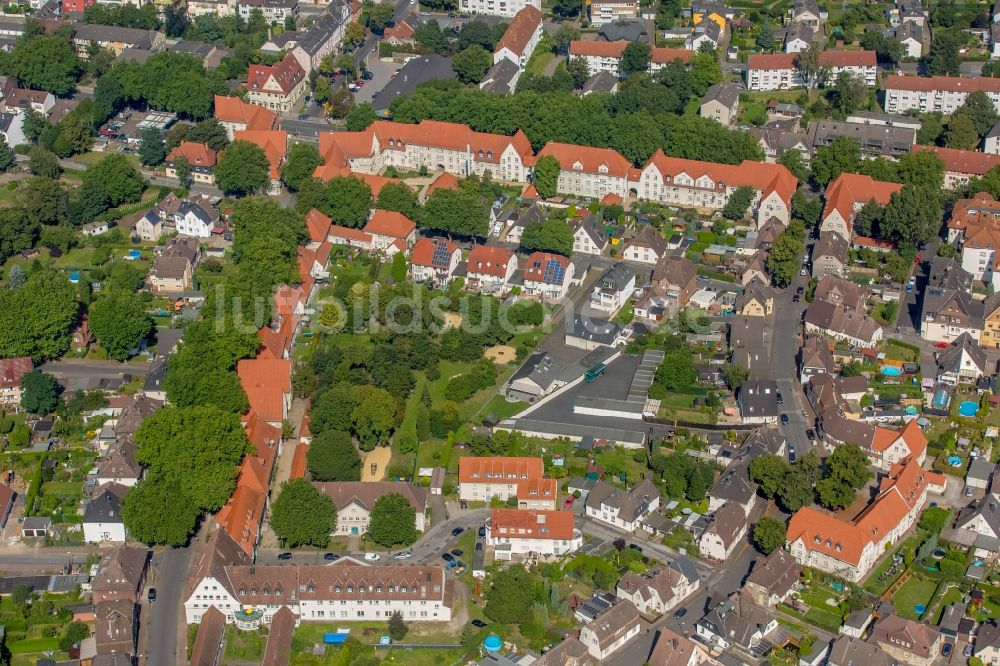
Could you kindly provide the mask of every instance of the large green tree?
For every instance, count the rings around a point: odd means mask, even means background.
[[[520,242],[521,246],[527,250],[535,250],[547,252],[553,252],[567,257],[572,254],[574,237],[572,228],[565,220],[558,218],[551,218],[542,222],[525,225]]]
[[[778,520],[769,516],[765,516],[754,526],[752,534],[752,540],[754,544],[763,554],[768,555],[775,550],[784,546],[786,535],[786,528],[784,524]]]
[[[134,165],[122,154],[111,154],[92,165],[83,173],[83,182],[84,186],[90,185],[105,193],[112,206],[138,201],[144,188],[145,183],[141,175]]]
[[[492,63],[492,55],[481,46],[473,44],[456,54],[452,60],[452,67],[462,82],[467,83],[478,83],[482,80]]]
[[[843,172],[856,172],[861,161],[861,153],[859,144],[854,140],[848,137],[837,137],[828,144],[817,149],[812,162],[812,174],[814,184],[820,187],[824,187]]]
[[[160,544],[177,547],[186,545],[196,526],[201,510],[182,493],[177,492],[171,482],[160,477],[147,476],[126,492],[121,512],[123,521],[127,527],[131,538],[146,544]]]
[[[979,142],[979,136],[977,132],[975,124],[968,114],[956,112],[951,118],[949,122],[945,137],[947,147],[952,148],[966,150],[974,150],[977,146]]]
[[[315,145],[307,142],[297,142],[292,145],[287,159],[281,169],[282,180],[290,190],[296,191],[303,180],[311,177],[315,169],[323,163],[322,159]]]
[[[417,219],[419,212],[419,206],[416,193],[407,185],[401,182],[391,182],[382,186],[379,192],[376,205],[377,209],[399,212],[411,219]]]
[[[47,415],[54,411],[59,403],[59,385],[53,376],[39,370],[34,370],[23,375],[21,379],[22,394],[21,399],[21,406],[32,414]]]
[[[218,162],[214,170],[216,181],[220,188],[228,193],[251,194],[264,190],[270,181],[270,163],[264,150],[259,146],[248,141],[237,140],[229,145]]]
[[[641,40],[637,40],[628,43],[624,50],[620,63],[620,69],[622,76],[626,77],[632,74],[644,72],[648,70],[651,56],[651,49],[647,42]]]
[[[192,126],[186,135],[186,140],[197,143],[205,144],[213,150],[218,151],[224,150],[229,143],[228,134],[218,119],[209,117]]]
[[[313,437],[307,452],[307,466],[312,475],[313,480],[320,481],[360,481],[361,459],[348,433],[340,430],[327,430]]]
[[[326,545],[336,526],[336,510],[331,498],[317,490],[309,481],[299,478],[284,482],[271,510],[271,525],[276,534],[285,546],[292,547],[307,545],[322,547]]]
[[[112,359],[120,361],[126,360],[141,341],[149,335],[153,327],[153,321],[146,312],[144,304],[137,294],[123,291],[114,291],[102,296],[91,304],[89,311],[89,323],[98,342]]]
[[[8,69],[25,88],[38,89],[62,96],[66,95],[72,91],[81,70],[81,63],[73,45],[64,34],[52,34],[50,35],[38,35],[21,39],[10,54],[7,63]]]
[[[416,511],[403,496],[397,493],[392,493],[381,497],[376,501],[370,513],[367,534],[368,538],[380,545],[389,548],[411,545],[417,538],[416,523]]]
[[[731,220],[737,220],[745,217],[756,195],[756,191],[752,188],[748,186],[740,186],[730,196],[722,212],[723,216]]]
[[[775,286],[784,287],[791,283],[801,266],[801,260],[804,250],[804,245],[801,237],[789,232],[787,228],[773,243],[767,258],[766,267]]]
[[[558,179],[561,169],[559,162],[554,156],[546,155],[537,159],[535,165],[533,183],[540,196],[544,198],[551,198],[557,194]]]
[[[856,491],[864,486],[873,476],[869,468],[869,460],[859,447],[853,444],[846,444],[836,447],[826,462],[827,470],[825,478],[817,483],[816,488],[820,503],[827,508],[834,509],[844,508],[853,502]]]
[[[418,221],[423,228],[464,236],[485,238],[488,232],[488,216],[487,209],[479,194],[463,189],[457,191],[443,188],[434,191],[427,199]]]
[[[318,208],[332,219],[335,224],[351,227],[362,227],[368,219],[373,204],[373,200],[371,190],[367,183],[359,178],[352,176],[340,176],[330,179],[326,186],[326,201]]]
[[[486,617],[501,624],[519,624],[532,617],[532,607],[539,582],[536,576],[519,566],[498,570],[490,577],[485,596],[486,602],[484,610]]]
[[[142,164],[149,166],[157,166],[165,160],[167,154],[163,139],[160,130],[156,128],[148,128],[142,132],[139,154]]]
[[[78,305],[74,288],[61,273],[47,269],[38,269],[31,272],[25,283],[18,289],[0,289],[0,345],[0,357],[30,357],[37,362],[62,355],[69,348],[71,330],[77,319]]]

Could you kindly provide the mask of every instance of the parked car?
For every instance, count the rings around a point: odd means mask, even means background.
[[[781,393],[780,392],[776,392],[776,400],[778,405],[783,404],[783,398]]]
[[[378,553],[369,552],[364,554],[364,559],[368,561],[378,561],[381,559]]]
[[[451,535],[453,536],[457,536],[461,534],[464,530],[464,528],[460,527],[456,527],[451,531]]]
[[[474,619],[469,623],[478,628],[483,628],[487,626],[487,623],[486,623],[481,620],[477,619]]]
[[[780,420],[782,425],[786,425],[789,423],[789,419],[788,414],[784,413],[780,415]]]
[[[687,614],[687,609],[683,608],[680,608],[674,612],[673,617],[678,619],[683,617]]]
[[[630,543],[629,545],[628,543],[628,548],[633,550],[639,553],[643,552],[642,548],[636,544],[632,543]]]
[[[412,557],[412,553],[409,551],[402,551],[404,552],[397,553],[394,557],[395,559],[400,560],[410,559]]]
[[[575,501],[575,497],[573,495],[569,495],[566,499],[564,503],[564,508],[568,509],[572,508]]]
[[[372,80],[374,78],[374,74],[369,70],[363,70],[361,74],[362,79],[368,81],[368,80]]]
[[[945,642],[942,647],[941,651],[941,655],[948,658],[951,654],[953,649],[953,644],[949,642]]]
[[[478,541],[475,546],[475,550],[478,551],[482,551],[483,549],[483,543],[480,541]]]
[[[339,559],[340,555],[335,553],[329,552],[324,554],[324,560],[327,561],[335,561]]]
[[[455,556],[456,557],[460,557],[465,553],[460,549],[456,548],[451,551],[451,554]]]
[[[290,560],[292,557],[292,553],[290,552],[282,552],[276,557],[280,560]]]
[[[148,592],[147,597],[149,603],[154,603],[157,597],[157,592],[155,588],[150,588]]]
[[[972,646],[967,644],[963,649],[963,656],[967,658],[971,656],[972,656],[973,651],[973,647]]]

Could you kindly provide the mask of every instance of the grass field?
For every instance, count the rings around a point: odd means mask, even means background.
[[[920,604],[928,607],[937,588],[938,582],[914,575],[899,588],[893,596],[893,601],[898,615],[915,619],[921,619],[914,611],[914,606]]]

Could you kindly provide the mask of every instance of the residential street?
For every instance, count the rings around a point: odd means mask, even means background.
[[[145,640],[140,641],[140,648],[145,659],[144,666],[172,666],[185,664],[187,660],[186,649],[187,626],[184,620],[183,602],[186,594],[187,580],[194,554],[193,548],[174,548],[154,553],[147,586],[157,588],[157,602],[150,604],[143,596],[140,632],[145,633]]]
[[[774,315],[771,319],[771,365],[772,377],[777,383],[784,402],[779,407],[780,412],[788,415],[789,423],[781,427],[789,442],[795,444],[797,455],[802,456],[812,447],[806,435],[806,430],[814,427],[812,412],[799,383],[796,352],[801,344],[801,322],[803,313],[808,305],[802,296],[798,304],[791,301],[798,287],[807,288],[809,277],[797,276],[791,285],[783,290],[775,290]],[[821,446],[817,446],[817,453],[822,456],[824,452]]]

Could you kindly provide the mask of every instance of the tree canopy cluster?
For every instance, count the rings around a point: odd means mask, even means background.
[[[285,547],[296,547],[306,545],[322,547],[328,543],[331,533],[335,530],[337,518],[336,509],[332,500],[328,495],[322,493],[306,479],[298,478],[284,482],[271,510],[271,526]]]
[[[693,502],[699,502],[705,499],[706,495],[714,480],[714,469],[712,465],[706,462],[698,460],[682,452],[676,452],[665,456],[661,455],[653,456],[650,464],[652,468],[661,478],[664,484],[665,491],[671,498],[680,499],[686,499]]]
[[[403,496],[397,493],[392,493],[381,497],[376,501],[370,513],[367,537],[379,545],[389,548],[410,545],[417,540],[416,519],[416,511]]]
[[[147,475],[125,495],[122,517],[132,537],[147,544],[184,545],[194,530],[203,512],[219,510],[230,497],[235,487],[239,464],[251,448],[238,415],[224,412],[214,407],[164,407],[143,421],[135,435],[137,461],[146,467]]]
[[[793,219],[789,225],[775,240],[767,256],[766,267],[774,284],[782,288],[791,283],[802,264],[801,258],[805,250],[805,229],[801,221]]]
[[[29,272],[23,284],[14,288],[0,289],[0,330],[4,331],[0,338],[0,357],[30,357],[36,362],[61,356],[69,347],[72,328],[77,320],[79,306],[74,288],[61,273],[45,268],[37,268]]]
[[[685,89],[669,76],[687,76],[683,67],[668,68],[656,73],[658,78],[670,83],[650,85],[643,75],[633,76],[622,85],[617,95],[599,95],[577,96],[568,91],[546,92],[520,91],[512,95],[492,95],[475,88],[460,88],[457,82],[432,81],[420,86],[412,96],[397,98],[390,107],[395,121],[413,123],[426,119],[465,123],[478,131],[512,135],[518,128],[523,130],[536,151],[549,141],[613,148],[635,164],[642,164],[659,148],[669,156],[736,164],[745,159],[763,160],[763,153],[755,138],[747,132],[728,130],[714,121],[695,116],[680,116],[675,114],[683,105],[676,95]],[[696,95],[702,86],[689,83],[690,95]]]
[[[824,463],[813,450],[801,457],[794,463],[788,464],[783,457],[774,455],[763,456],[752,460],[749,468],[751,479],[758,483],[758,490],[764,497],[776,499],[786,511],[793,512],[816,501],[828,509],[842,509],[854,501],[857,490],[863,487],[872,477],[865,454],[856,445],[847,444],[836,447],[833,454]]]
[[[99,116],[100,122],[129,103],[145,103],[158,110],[174,112],[187,117],[199,120],[211,116],[215,94],[225,94],[228,90],[225,79],[218,70],[206,71],[200,58],[187,54],[169,50],[152,54],[144,63],[132,61],[116,63],[108,72],[96,81],[94,95],[94,102],[103,117]]]

